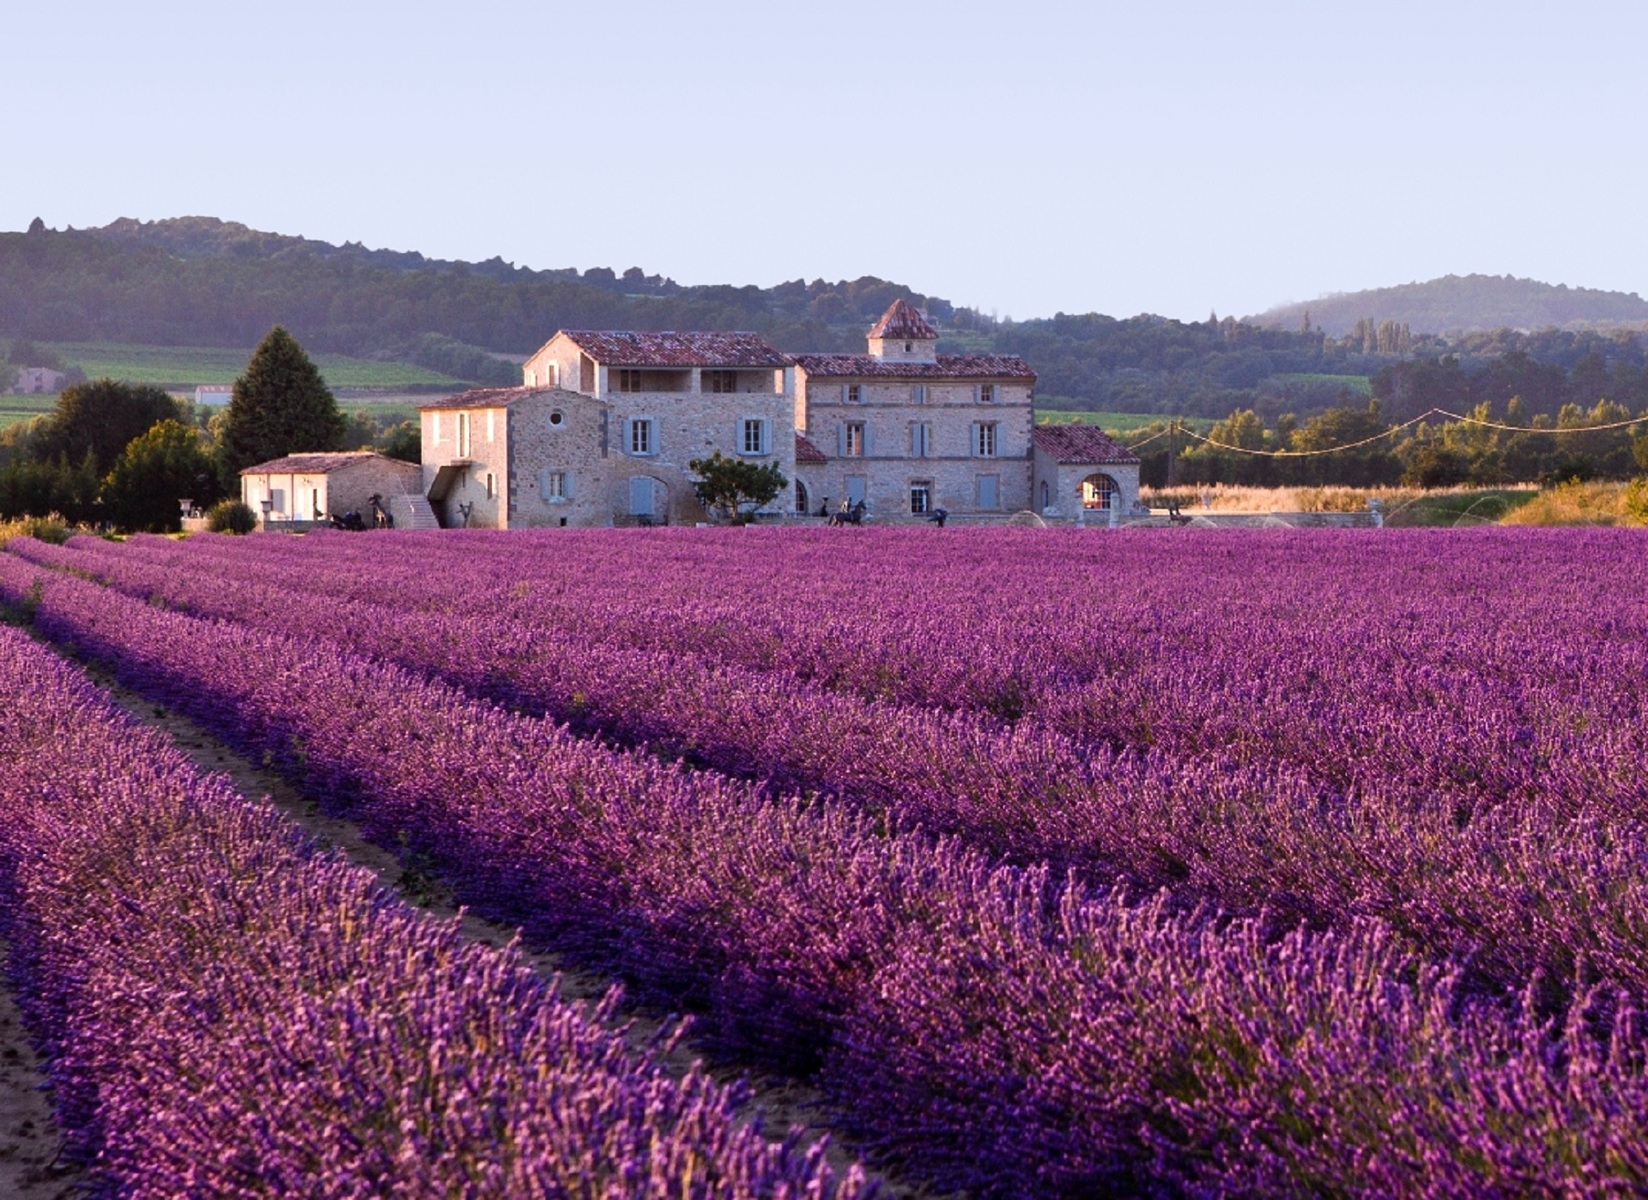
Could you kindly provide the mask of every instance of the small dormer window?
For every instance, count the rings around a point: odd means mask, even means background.
[[[913,352],[913,342],[907,340],[904,344],[904,352],[908,354]]]

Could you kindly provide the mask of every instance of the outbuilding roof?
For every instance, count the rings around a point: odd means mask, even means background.
[[[389,459],[373,450],[346,452],[314,452],[293,454],[244,468],[238,473],[242,475],[257,474],[327,474],[347,466],[374,459],[397,463],[401,460]]]
[[[1034,381],[1037,377],[1026,361],[1015,355],[938,355],[933,362],[889,361],[869,355],[847,354],[804,354],[795,356],[795,362],[810,378],[902,378],[928,380],[958,379],[965,380],[986,380],[993,379]]]
[[[1050,456],[1058,464],[1126,465],[1139,463],[1140,459],[1131,451],[1120,445],[1101,430],[1091,425],[1061,424],[1035,426],[1032,433],[1033,446]]]
[[[901,298],[894,301],[870,331],[868,337],[893,340],[908,339],[919,339],[931,340],[939,338],[939,333],[914,306]]]
[[[795,462],[800,463],[826,463],[828,460],[825,454],[805,436],[798,433],[796,439]]]
[[[603,331],[562,330],[563,334],[597,362],[620,367],[785,367],[792,364],[792,359],[772,346],[758,334],[745,332]]]
[[[561,388],[521,387],[507,388],[479,388],[427,401],[418,405],[419,410],[433,410],[506,407],[518,401],[537,394],[561,393],[572,399],[590,403],[593,399]]]

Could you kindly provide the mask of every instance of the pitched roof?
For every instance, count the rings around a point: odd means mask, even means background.
[[[815,378],[870,378],[874,377],[920,379],[1005,379],[1035,381],[1036,375],[1025,360],[1015,355],[938,355],[935,362],[908,362],[888,361],[868,355],[840,354],[804,354],[795,356],[795,363],[809,376]]]
[[[894,301],[870,331],[869,337],[895,340],[906,339],[937,339],[939,335],[937,330],[927,322],[918,310],[906,300],[901,298]]]
[[[530,396],[539,394],[560,393],[583,402],[593,402],[593,398],[559,388],[526,387],[522,386],[510,388],[478,388],[424,402],[417,406],[420,411],[435,409],[495,408],[504,407]]]
[[[376,459],[397,463],[401,460],[389,459],[373,450],[345,452],[314,452],[293,454],[244,468],[240,471],[240,475],[273,473],[288,474],[325,474],[359,462]]]
[[[805,436],[797,433],[796,440],[795,462],[800,463],[826,463],[828,459],[821,450]]]
[[[620,367],[783,367],[791,365],[791,358],[776,349],[759,335],[747,332],[595,331],[560,331],[597,362]]]
[[[1086,424],[1035,425],[1032,433],[1033,445],[1061,464],[1097,464],[1120,465],[1139,464],[1140,458],[1095,427]]]

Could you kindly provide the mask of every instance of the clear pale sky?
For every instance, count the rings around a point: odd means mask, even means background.
[[[5,40],[0,229],[102,225],[117,217],[215,216],[271,231],[470,260],[498,257],[529,267],[639,267],[688,283],[755,283],[875,275],[1004,316],[1152,312],[1187,319],[1254,313],[1279,302],[1472,271],[1648,293],[1648,5],[1640,1],[1361,3],[834,2],[470,0],[466,3],[0,0]]]

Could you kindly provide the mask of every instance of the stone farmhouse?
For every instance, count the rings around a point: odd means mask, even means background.
[[[820,515],[822,509],[860,504],[878,523],[926,521],[938,508],[965,521],[999,520],[1027,510],[1082,523],[1112,523],[1138,506],[1138,460],[1094,428],[1036,429],[1033,409],[1035,373],[1023,359],[1012,355],[939,355],[937,331],[913,306],[899,299],[869,331],[867,354],[784,354],[753,333],[560,331],[523,364],[523,387],[476,389],[422,404],[422,491],[443,526],[499,528],[685,523],[707,519],[694,494],[690,462],[714,452],[780,468],[794,489],[761,512],[767,519]]]

